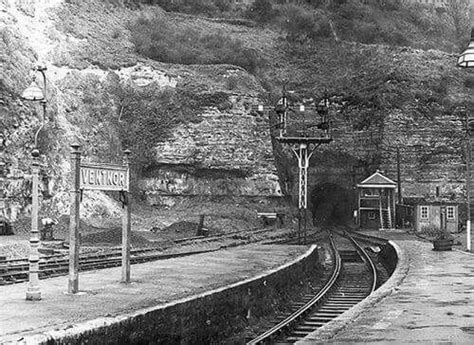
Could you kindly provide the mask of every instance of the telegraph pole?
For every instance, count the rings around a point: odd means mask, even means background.
[[[401,176],[400,157],[400,150],[398,144],[396,148],[397,166],[397,180],[398,198],[398,204],[402,205],[402,199],[403,201],[402,195],[401,180]]]
[[[467,130],[467,135],[466,166],[466,183],[467,205],[467,217],[466,228],[467,236],[466,234],[467,247],[467,251],[471,252],[471,191],[471,153],[472,149],[471,144],[471,135],[473,134],[474,126],[474,118],[466,118]]]

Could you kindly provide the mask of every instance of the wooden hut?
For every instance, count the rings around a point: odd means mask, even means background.
[[[358,197],[357,225],[362,228],[381,229],[388,229],[393,228],[395,219],[395,195],[396,183],[379,172],[381,171],[377,171],[357,185]]]
[[[459,203],[433,200],[425,200],[417,202],[414,206],[415,212],[415,230],[419,232],[424,230],[424,228],[429,228],[433,227],[443,229],[441,230],[446,230],[451,233],[457,233],[458,231],[459,219],[458,204]]]

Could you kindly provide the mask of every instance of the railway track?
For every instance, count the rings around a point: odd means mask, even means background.
[[[162,248],[139,248],[131,250],[131,264],[174,258],[215,251],[229,247],[246,244],[253,242],[264,241],[257,237],[270,232],[274,232],[274,229],[263,229],[259,228],[241,231],[237,231],[214,236],[198,236],[176,240],[175,244],[181,245],[201,243],[209,243],[226,240],[235,240],[239,243],[230,243],[222,245],[212,249],[185,251],[167,254],[161,253],[165,249],[169,249],[172,247]],[[79,270],[83,271],[107,268],[121,266],[121,247],[109,248],[107,253],[98,253],[81,255],[79,262]],[[0,263],[0,286],[24,282],[28,280],[29,266],[28,258],[22,259],[15,259],[4,261]],[[39,263],[40,269],[39,278],[43,279],[56,276],[67,275],[69,270],[69,259],[66,253],[41,257]],[[272,239],[278,242],[279,239]]]
[[[113,253],[111,254],[106,254],[87,256],[81,256],[79,263],[79,271],[83,271],[107,268],[121,266],[121,256]],[[158,260],[161,260],[186,256],[215,251],[221,248],[216,249],[202,250],[187,252],[168,254],[156,253],[156,249],[143,249],[135,251],[132,255],[130,260],[132,264],[141,263]],[[6,263],[0,267],[0,285],[6,285],[24,282],[28,280],[29,264],[12,264]],[[61,259],[45,260],[39,263],[40,269],[39,278],[42,279],[64,275],[67,275],[69,271],[69,261],[66,257]]]
[[[291,344],[302,339],[310,333],[342,314],[367,297],[380,285],[381,279],[378,274],[381,270],[377,268],[376,256],[366,252],[360,242],[346,233],[334,233],[335,236],[329,232],[329,239],[334,260],[333,271],[325,286],[315,295],[307,295],[304,299],[293,304],[291,312],[278,317],[276,323],[273,327],[246,344]],[[371,238],[372,242],[376,242],[376,238]],[[379,239],[378,245],[383,242]],[[337,236],[337,240],[333,237]]]

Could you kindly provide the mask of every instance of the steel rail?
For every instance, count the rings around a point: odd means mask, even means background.
[[[81,255],[79,265],[79,270],[81,271],[119,266],[121,263],[121,253],[118,248],[109,248],[110,251],[99,253]],[[172,247],[164,248],[137,248],[132,250],[131,264],[165,259],[210,252],[226,248],[233,245],[220,245],[218,248],[177,253],[161,253],[153,254],[153,252],[159,252],[165,249],[169,249]],[[19,283],[26,280],[28,269],[28,264],[17,263],[22,260],[14,259],[12,260],[4,261],[0,263],[0,286],[5,285]],[[67,257],[63,255],[54,255],[41,258],[40,263],[40,279],[66,274],[69,262]],[[272,229],[252,228],[254,229],[235,231],[217,236],[202,239],[207,242],[212,242],[219,239],[232,238],[237,235],[258,234],[272,231]],[[241,244],[246,244],[250,241],[246,241]],[[263,241],[258,239],[256,242]]]
[[[369,267],[372,273],[372,279],[373,277],[372,286],[369,295],[374,291],[375,291],[377,282],[377,270],[373,261],[367,253],[359,243],[346,231],[343,231],[345,237],[346,237],[352,242],[359,252],[359,253]]]
[[[308,314],[315,305],[323,299],[326,295],[335,285],[341,274],[342,268],[342,260],[336,248],[332,235],[328,232],[331,245],[330,247],[333,252],[335,263],[333,272],[330,278],[323,288],[314,297],[298,310],[276,325],[267,331],[263,333],[249,342],[247,342],[247,345],[251,345],[264,343],[279,335],[287,329],[291,328],[296,323],[303,317]]]
[[[200,250],[180,253],[158,254],[137,256],[131,257],[131,263],[133,264],[181,257],[217,251],[222,248],[215,248],[214,249]],[[81,260],[79,263],[79,271],[85,271],[104,268],[116,267],[121,265],[121,257],[113,257],[113,256],[100,259],[94,258],[90,260]],[[7,270],[0,273],[0,286],[18,283],[25,281],[27,278],[27,271],[21,271]],[[51,264],[52,267],[48,267],[40,266],[40,278],[43,279],[45,278],[67,274],[68,270],[68,262],[64,263],[59,263],[55,265]]]
[[[269,228],[265,229],[260,227],[244,230],[239,230],[213,236],[197,236],[173,240],[174,243],[178,244],[183,244],[183,242],[190,242],[202,240],[209,242],[217,241],[228,237],[232,237],[239,234],[259,234],[267,232],[271,232],[274,230]],[[100,257],[121,256],[121,252],[122,248],[118,246],[111,247],[106,247],[105,253],[103,252],[81,254],[81,259],[97,258]],[[28,269],[28,258],[17,258],[0,261],[0,268],[9,268],[14,266],[17,268],[24,266]],[[61,262],[69,260],[67,252],[59,254],[47,255],[40,257],[40,263]],[[168,246],[160,248],[152,247],[131,249],[131,254],[150,252],[168,249],[173,246]],[[151,243],[158,243],[161,241],[153,241],[152,239]]]
[[[351,236],[355,238],[361,239],[362,241],[371,243],[378,246],[387,244],[389,240],[371,235],[366,234],[359,232],[353,231],[349,231],[345,230]]]

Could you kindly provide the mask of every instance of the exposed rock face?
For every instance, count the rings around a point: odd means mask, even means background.
[[[137,168],[134,190],[153,204],[173,204],[173,198],[202,195],[269,196],[298,193],[297,165],[291,152],[271,138],[267,119],[251,111],[250,105],[259,102],[263,89],[257,80],[241,68],[227,65],[176,65],[160,63],[137,56],[126,22],[137,16],[138,11],[91,1],[4,1],[0,2],[0,56],[4,67],[0,71],[0,111],[2,124],[0,146],[4,190],[9,203],[8,217],[15,218],[30,207],[30,187],[29,165],[34,133],[41,123],[42,108],[21,100],[19,96],[30,81],[30,67],[39,62],[47,65],[48,112],[39,138],[42,166],[43,213],[68,213],[69,143],[80,141],[85,159],[90,161],[121,162],[123,148],[133,148],[133,163]],[[380,168],[392,179],[396,180],[397,163],[396,148],[401,152],[401,178],[404,196],[434,194],[438,185],[441,196],[455,200],[464,201],[465,162],[461,106],[469,107],[471,91],[464,82],[466,71],[455,70],[455,56],[440,52],[415,50],[408,48],[321,41],[308,62],[293,61],[279,47],[276,34],[270,30],[248,29],[206,21],[201,18],[172,17],[174,22],[189,20],[211,32],[221,29],[237,37],[245,36],[248,46],[261,49],[269,62],[275,53],[278,57],[265,76],[270,80],[292,79],[295,89],[305,89],[311,97],[329,88],[332,104],[333,143],[319,147],[312,158],[308,186],[311,199],[321,205],[325,202],[321,195],[333,189],[350,199],[355,184]],[[83,215],[115,216],[121,211],[114,200],[100,193],[89,193],[83,203]],[[144,13],[145,17],[162,18],[170,15],[157,8]],[[336,210],[350,208],[347,202]]]
[[[205,109],[198,117],[200,122],[181,125],[174,129],[172,138],[156,147],[156,162],[157,168],[151,172],[152,177],[145,178],[140,189],[145,190],[148,196],[154,198],[152,203],[160,202],[158,196],[183,195],[224,195],[247,196],[277,196],[281,194],[273,156],[269,131],[264,119],[256,115],[249,114],[249,110],[245,108],[245,104],[253,100],[239,96],[232,96],[232,108],[222,111],[214,107]]]
[[[465,184],[466,160],[466,136],[465,125],[466,113],[463,108],[472,109],[472,92],[469,88],[469,71],[456,69],[456,56],[438,51],[426,51],[395,47],[346,44],[342,48],[347,52],[346,64],[341,64],[334,51],[325,50],[326,59],[341,67],[338,73],[344,76],[340,85],[333,85],[341,96],[332,98],[331,112],[333,143],[319,147],[311,161],[308,189],[314,192],[311,200],[318,199],[318,203],[322,202],[314,193],[322,191],[325,184],[334,184],[343,188],[353,195],[355,185],[380,168],[386,176],[397,182],[397,147],[400,153],[400,177],[403,197],[436,197],[438,189],[438,199],[450,200],[464,203],[466,196]],[[293,163],[292,182],[297,183],[296,163]],[[297,194],[297,185],[292,185],[293,194]],[[354,65],[363,58],[363,66]],[[319,205],[309,205],[313,211]],[[355,209],[355,197],[351,198]]]
[[[230,194],[240,196],[252,195],[272,196],[280,194],[269,134],[264,120],[250,114],[249,104],[257,102],[261,88],[254,78],[241,69],[230,66],[179,66],[162,64],[137,56],[127,34],[126,22],[139,13],[122,7],[112,7],[90,1],[72,3],[59,1],[0,1],[0,23],[3,67],[0,82],[2,133],[1,158],[3,170],[2,179],[7,205],[5,215],[12,220],[29,211],[31,187],[29,168],[33,134],[40,124],[43,110],[38,106],[22,101],[19,96],[30,81],[30,70],[37,62],[46,66],[48,99],[44,130],[39,134],[42,166],[42,214],[57,215],[69,212],[69,146],[74,140],[82,144],[83,160],[97,162],[121,162],[123,149],[142,140],[139,136],[125,143],[122,136],[125,126],[131,124],[137,110],[161,111],[156,98],[162,97],[175,107],[192,121],[173,120],[172,128],[162,131],[163,137],[154,139],[146,149],[154,153],[154,157],[147,161],[134,184],[138,187],[138,193],[146,194],[152,204],[164,203],[159,195],[215,195]],[[99,192],[86,193],[82,205],[82,216],[116,217],[121,210],[115,201]],[[188,102],[191,96],[194,105],[180,104]],[[141,152],[134,152],[134,157],[140,156]]]

